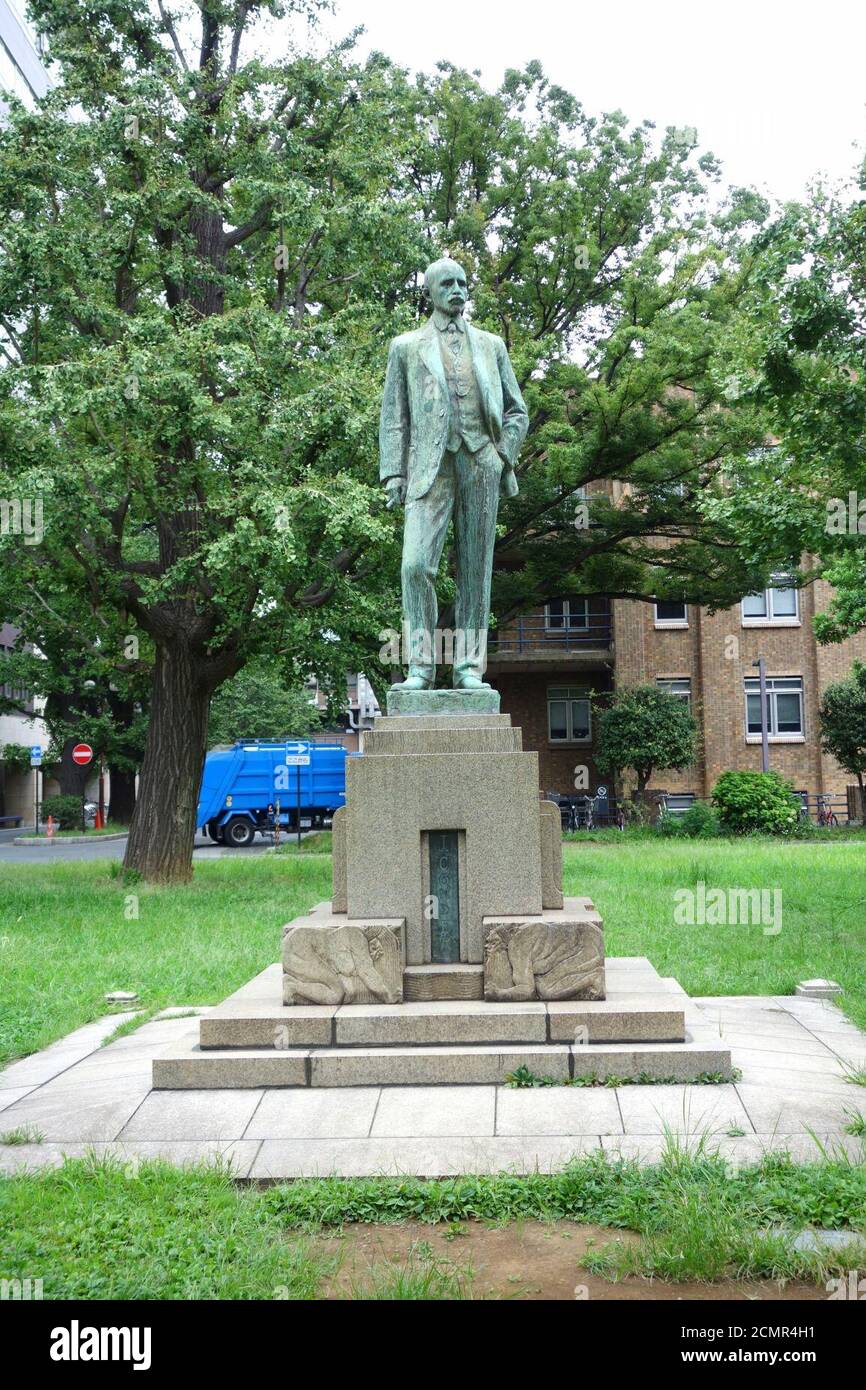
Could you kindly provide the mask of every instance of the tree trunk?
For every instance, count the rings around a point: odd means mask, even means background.
[[[83,767],[75,763],[72,758],[72,750],[80,740],[70,737],[64,741],[61,760],[52,771],[59,784],[60,794],[84,797],[87,783],[93,774],[94,766],[93,762]]]
[[[109,764],[110,778],[110,819],[113,824],[130,825],[135,808],[136,799],[135,784],[136,772]]]
[[[184,641],[159,644],[155,658],[149,726],[140,775],[139,789],[123,867],[139,872],[146,881],[158,883],[184,883],[191,880],[197,804],[206,749],[210,691]]]

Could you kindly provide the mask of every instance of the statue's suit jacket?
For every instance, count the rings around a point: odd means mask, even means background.
[[[439,332],[432,318],[423,328],[394,338],[390,347],[380,427],[380,476],[383,481],[391,477],[403,477],[407,483],[406,501],[422,499],[433,485],[446,450],[450,421],[450,400],[438,342]],[[508,497],[519,491],[513,468],[528,428],[528,415],[503,341],[498,336],[475,328],[467,322],[465,328],[489,436],[504,464],[499,490]]]

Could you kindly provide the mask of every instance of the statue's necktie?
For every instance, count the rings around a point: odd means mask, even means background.
[[[446,336],[448,344],[455,359],[460,355],[462,348],[462,335],[458,330],[453,321],[448,327]]]

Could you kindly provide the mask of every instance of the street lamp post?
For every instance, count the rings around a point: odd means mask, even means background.
[[[753,667],[757,667],[759,674],[760,705],[761,717],[762,770],[765,774],[769,769],[768,715],[766,677],[766,665],[764,657],[760,657],[757,661],[753,662]]]

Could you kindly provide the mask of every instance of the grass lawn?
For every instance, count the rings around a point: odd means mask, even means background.
[[[592,837],[581,835],[564,845],[564,892],[591,896],[604,920],[608,955],[646,955],[662,976],[675,976],[689,994],[791,994],[800,980],[822,976],[838,981],[846,991],[841,1004],[856,1023],[866,1028],[866,839],[828,834],[815,841],[790,841],[751,837],[732,840],[665,839],[610,831]],[[677,925],[674,918],[677,890],[694,888],[701,881],[710,888],[780,890],[781,930],[767,935],[761,925]]]
[[[193,884],[182,888],[153,888],[143,884],[125,884],[112,864],[104,861],[2,866],[0,878],[0,1061],[30,1053],[109,1011],[103,995],[117,989],[134,991],[147,1012],[170,1005],[214,1004],[278,958],[281,926],[330,894],[330,858],[324,854],[288,853],[206,861],[197,867]]]
[[[280,853],[203,861],[189,887],[165,889],[125,883],[106,862],[5,865],[0,870],[0,1062],[28,1054],[106,1012],[104,994],[120,988],[138,993],[143,1009],[216,1003],[278,957],[280,926],[330,894],[329,836],[280,845]],[[691,994],[790,993],[800,979],[825,975],[843,984],[845,1010],[866,1028],[866,841],[828,836],[816,842],[781,842],[769,839],[686,841],[613,833],[582,836],[564,845],[565,893],[592,897],[605,920],[607,952],[612,955],[647,955],[662,975],[674,975]],[[709,887],[781,890],[782,924],[778,935],[765,935],[761,926],[676,926],[674,893],[702,881]]]
[[[528,1296],[523,1285],[543,1285],[553,1262],[565,1267],[564,1288],[553,1296],[572,1298],[575,1282],[620,1280],[638,1274],[672,1282],[688,1296],[702,1296],[695,1286],[724,1282],[734,1296],[779,1296],[779,1290],[741,1281],[800,1280],[813,1292],[853,1266],[851,1250],[816,1255],[794,1252],[787,1237],[811,1225],[863,1231],[866,1226],[866,1165],[837,1161],[798,1166],[777,1155],[732,1175],[720,1160],[670,1149],[662,1163],[651,1168],[607,1162],[602,1155],[575,1161],[557,1174],[471,1176],[438,1181],[407,1179],[310,1180],[264,1188],[233,1186],[226,1172],[207,1168],[180,1170],[155,1162],[130,1170],[117,1161],[79,1160],[37,1176],[0,1179],[0,1279],[41,1278],[45,1299],[303,1299],[334,1297],[424,1300]],[[497,1287],[473,1291],[474,1271],[467,1259],[486,1227],[511,1243],[510,1270],[527,1228],[538,1232],[534,1251],[521,1262],[517,1287],[506,1276]],[[403,1257],[366,1260],[359,1277],[340,1278],[340,1267],[362,1225],[381,1248],[388,1241]],[[409,1238],[399,1245],[399,1225],[409,1226]],[[591,1223],[593,1244],[579,1241]],[[323,1237],[342,1229],[344,1240]]]

